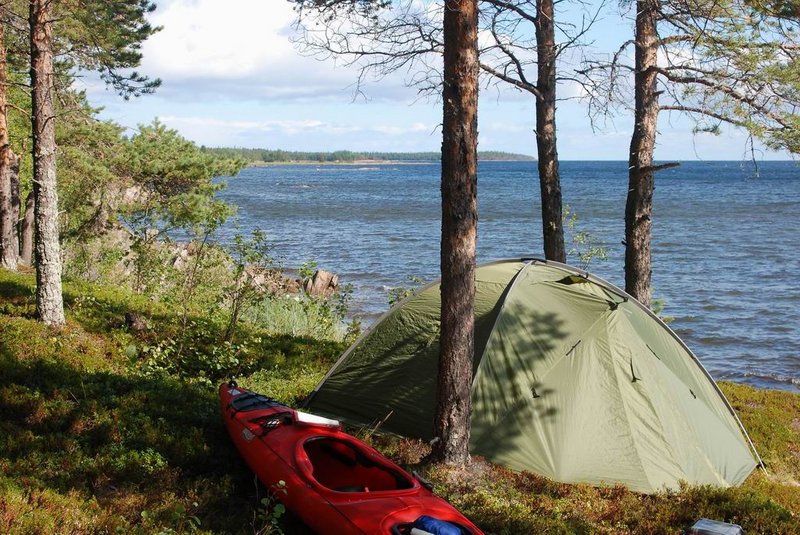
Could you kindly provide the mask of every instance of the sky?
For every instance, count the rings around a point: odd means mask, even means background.
[[[405,86],[405,76],[397,75],[368,83],[359,97],[353,92],[358,70],[302,55],[291,41],[296,14],[285,0],[161,0],[149,20],[164,28],[144,43],[141,73],[162,79],[162,85],[155,94],[124,101],[89,74],[80,81],[93,104],[104,107],[100,116],[132,129],[157,119],[200,145],[312,151],[439,151],[441,143],[441,101],[419,97],[416,90]],[[557,122],[560,159],[567,160],[626,160],[632,125],[631,115],[620,114],[604,124],[591,127],[586,104],[577,98],[559,102]],[[535,155],[533,96],[526,93],[491,87],[482,90],[479,108],[479,149],[504,151]],[[661,114],[656,158],[660,160],[738,160],[751,157],[745,133],[726,128],[721,135],[693,134],[690,121]],[[611,10],[596,27],[595,44],[613,49],[632,32],[630,24]],[[788,154],[770,151],[756,143],[757,159],[788,159]],[[558,88],[562,96],[577,96],[579,92],[567,85]]]

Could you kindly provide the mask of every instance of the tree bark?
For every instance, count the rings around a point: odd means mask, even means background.
[[[19,257],[19,239],[17,228],[19,217],[19,170],[20,158],[6,145],[5,150],[0,149],[0,200],[0,266],[12,270],[16,270]]]
[[[30,0],[30,24],[33,152],[33,190],[35,199],[36,294],[37,312],[40,319],[48,325],[61,325],[65,323],[61,282],[62,264],[59,239],[58,208],[56,165],[55,116],[53,105],[54,78],[52,41],[51,0]]]
[[[20,252],[19,263],[28,266],[32,265],[33,240],[35,213],[35,197],[32,191],[27,196],[24,216],[20,223],[20,227],[19,231],[20,237]]]
[[[5,44],[5,21],[0,21],[0,266],[12,270],[16,269],[19,252],[18,247],[17,222],[19,215],[19,183],[18,178],[20,158],[11,150],[7,116],[8,81],[7,58]]]
[[[477,0],[446,0],[444,12],[444,63],[442,160],[441,319],[440,353],[437,386],[437,404],[434,424],[437,440],[432,457],[450,464],[464,464],[469,462],[472,369],[474,354],[474,334],[475,258],[477,230],[477,109],[478,87]]]
[[[535,26],[537,45],[537,87],[539,94],[536,101],[536,133],[539,177],[541,194],[544,250],[546,259],[566,263],[566,254],[564,240],[561,190],[556,135],[556,50],[554,20],[554,0],[537,0],[537,13]]]
[[[659,107],[659,94],[657,88],[657,28],[658,2],[654,0],[637,0],[635,67],[635,123],[630,145],[629,166],[629,183],[625,216],[625,290],[648,308],[651,301],[651,245],[652,207],[654,188],[654,155]]]

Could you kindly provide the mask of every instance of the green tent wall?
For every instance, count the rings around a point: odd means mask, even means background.
[[[678,488],[679,481],[724,486],[740,484],[756,466],[750,442],[732,408],[697,359],[667,326],[625,292],[598,278],[554,262],[521,259],[501,261],[479,266],[476,272],[475,345],[471,452],[513,469],[533,471],[558,481],[624,485],[642,493]],[[310,410],[368,426],[380,422],[383,430],[425,439],[432,438],[438,351],[440,292],[438,283],[430,284],[395,306],[345,353],[316,389],[307,404]]]

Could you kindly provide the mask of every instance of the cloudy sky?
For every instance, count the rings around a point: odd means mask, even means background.
[[[103,116],[131,128],[158,118],[191,140],[209,146],[233,146],[315,151],[321,150],[436,151],[441,145],[441,103],[418,98],[415,90],[405,87],[402,75],[367,84],[361,97],[353,98],[357,71],[300,55],[290,40],[295,13],[284,0],[160,0],[150,20],[164,29],[144,44],[142,72],[164,80],[158,93],[125,102],[88,77],[82,81],[93,103],[104,106]],[[488,89],[482,92],[479,114],[479,149],[535,154],[533,100],[528,94]],[[587,118],[585,103],[568,99],[559,105],[558,130],[560,157],[565,160],[626,159],[632,120],[623,114],[594,132]],[[740,159],[746,156],[746,135],[732,130],[719,135],[693,134],[691,123],[665,116],[661,123],[657,159]],[[610,43],[631,29],[610,12],[599,28],[596,40],[602,44]],[[787,155],[759,148],[758,157],[784,160]],[[571,95],[572,89],[563,86],[561,95]]]

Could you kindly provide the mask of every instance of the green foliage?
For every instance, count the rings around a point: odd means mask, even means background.
[[[253,531],[257,535],[283,535],[284,532],[281,527],[281,520],[286,512],[285,506],[280,503],[280,498],[288,493],[285,481],[281,480],[271,486],[267,497],[263,498],[256,519],[261,526]]]
[[[286,334],[297,336],[339,341],[350,340],[357,336],[359,328],[357,322],[346,325],[345,320],[348,304],[351,298],[352,288],[348,286],[332,297],[313,297],[303,294],[267,297],[251,309],[247,316],[248,320],[259,325],[267,332],[274,334]]]
[[[233,244],[228,250],[234,266],[231,283],[224,289],[224,299],[229,311],[229,318],[223,339],[226,343],[234,337],[236,327],[242,315],[272,291],[266,287],[267,277],[275,270],[276,264],[270,255],[271,248],[263,231],[257,229],[252,232],[252,236],[249,240],[239,234],[235,234]],[[264,280],[260,285],[257,280],[260,275]]]
[[[241,168],[241,162],[217,158],[202,151],[193,143],[180,136],[175,130],[169,129],[155,120],[151,125],[141,126],[125,148],[126,178],[130,186],[137,189],[135,198],[125,206],[124,216],[127,224],[135,232],[141,234],[143,230],[156,229],[162,234],[178,228],[189,229],[210,224],[219,224],[231,215],[231,209],[213,197],[224,185],[212,182],[215,176],[235,174]],[[195,231],[201,234],[202,228]]]
[[[666,307],[666,303],[664,299],[660,298],[654,298],[651,302],[651,308],[652,312],[662,320],[665,324],[669,324],[673,322],[675,318],[671,316],[663,315],[663,313]]]
[[[798,61],[797,9],[792,3],[755,0],[727,0],[722,2],[678,2],[665,6],[660,34],[671,55],[669,68],[660,74],[676,88],[666,92],[675,97],[669,108],[678,109],[698,118],[697,131],[717,133],[721,121],[744,128],[773,148],[795,152],[800,148],[795,111],[800,101],[800,65]]]
[[[76,69],[91,70],[99,73],[102,80],[126,99],[155,91],[161,83],[160,79],[151,80],[137,72],[129,70],[139,66],[142,58],[141,47],[143,42],[159,30],[148,22],[147,17],[157,6],[149,0],[62,0],[53,4],[56,17],[54,28],[55,47],[59,54],[63,70],[72,72]]]
[[[177,503],[171,510],[166,511],[164,515],[168,520],[168,525],[173,525],[176,527],[158,527],[158,523],[154,521],[154,515],[150,512],[145,510],[141,512],[142,523],[146,526],[151,526],[156,529],[157,535],[174,535],[186,533],[199,533],[201,522],[197,516],[191,514],[188,508],[181,503]],[[193,502],[191,507],[198,508],[197,502]]]
[[[175,265],[169,261],[175,250],[171,242],[175,233],[181,234],[193,247],[188,266],[182,272],[183,280],[176,281],[180,291],[175,293],[185,308],[191,306],[205,268],[215,263],[211,242],[219,228],[234,212],[234,208],[215,198],[215,193],[225,186],[213,182],[213,177],[237,172],[241,165],[240,161],[223,160],[204,153],[193,143],[183,138],[176,132],[156,121],[148,126],[142,126],[126,145],[123,158],[126,163],[123,175],[129,199],[120,206],[120,217],[131,234],[131,264],[134,288],[144,293],[156,293],[163,288],[166,279],[180,275],[169,268]]]
[[[310,279],[318,269],[318,264],[314,259],[309,259],[302,264],[298,269],[298,273],[301,279]]]
[[[416,292],[416,291],[424,282],[420,277],[414,276],[408,276],[408,281],[411,285],[407,287],[400,286],[389,289],[388,294],[388,304],[391,306],[409,297]]]
[[[61,236],[71,242],[77,242],[100,231],[106,227],[112,214],[113,193],[124,161],[120,154],[124,149],[123,129],[118,125],[105,121],[77,121],[73,120],[57,121],[56,128],[58,151],[60,208],[66,211]],[[81,107],[79,112],[89,114],[93,112],[84,101],[74,104]]]
[[[563,218],[564,228],[569,247],[566,255],[577,257],[579,268],[586,271],[593,260],[598,260],[602,261],[608,258],[606,247],[602,244],[596,241],[589,232],[578,230],[578,217],[576,213],[571,210],[569,206],[564,206],[562,218]]]

